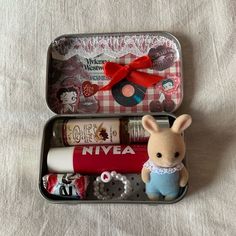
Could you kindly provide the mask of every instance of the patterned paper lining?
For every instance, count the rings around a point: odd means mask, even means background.
[[[56,40],[52,43],[52,54],[53,58],[60,60],[66,60],[76,55],[80,55],[80,57],[89,58],[93,58],[101,54],[107,55],[107,56],[115,58],[119,58],[127,54],[131,54],[137,56],[141,56],[147,54],[151,48],[156,48],[156,47],[164,45],[175,50],[178,52],[177,46],[174,41],[163,36],[150,34],[143,34],[141,35],[109,36],[77,37],[73,38],[63,37]]]
[[[158,112],[163,111],[172,112],[177,109],[182,100],[182,87],[181,60],[178,46],[175,41],[161,35],[143,34],[142,35],[120,36],[113,36],[67,37],[56,40],[52,43],[51,49],[52,57],[49,69],[47,99],[50,108],[55,112],[60,114],[65,113],[112,113],[135,112],[149,112],[147,111]],[[102,68],[104,62],[109,61],[114,61],[123,65],[129,63],[139,56],[146,55],[150,53],[150,57],[159,53],[159,60],[155,65],[157,67],[144,70],[142,71],[163,76],[163,80],[153,86],[147,88],[144,99],[138,104],[130,107],[122,106],[115,101],[110,91],[96,91],[97,87],[103,86],[109,82],[109,79],[104,76]],[[161,54],[175,52],[171,59],[174,60],[172,64],[166,66],[165,55]]]

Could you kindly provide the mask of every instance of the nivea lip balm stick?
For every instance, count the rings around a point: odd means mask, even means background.
[[[116,171],[120,173],[140,173],[143,165],[146,160],[147,162],[147,156],[146,145],[106,145],[102,146],[81,146],[69,147],[51,148],[48,153],[47,160],[47,164],[49,172],[56,173],[68,173],[77,172],[83,174],[100,174],[104,171]]]

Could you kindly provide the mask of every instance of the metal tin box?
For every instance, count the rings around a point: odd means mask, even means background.
[[[50,119],[45,126],[43,135],[39,181],[39,188],[42,195],[46,199],[56,203],[84,203],[88,202],[95,203],[150,203],[154,204],[165,203],[173,203],[178,201],[183,198],[187,190],[187,186],[181,189],[178,198],[172,201],[149,201],[145,194],[145,186],[142,182],[139,173],[131,173],[127,175],[132,185],[132,192],[130,196],[127,200],[98,200],[92,194],[93,180],[97,177],[92,172],[89,178],[91,183],[88,185],[87,198],[83,200],[67,199],[49,194],[44,188],[42,178],[48,172],[47,165],[47,154],[49,149],[53,147],[52,141],[52,128],[55,121],[67,119],[89,119],[119,117],[140,117],[145,114],[150,113],[158,119],[165,120],[167,126],[171,126],[176,117],[172,113],[181,105],[183,95],[182,58],[180,45],[177,39],[169,33],[163,32],[140,32],[138,33],[116,33],[98,34],[64,35],[54,40],[49,47],[47,61],[46,100],[49,108],[57,115]],[[154,59],[153,67],[141,70],[141,71],[160,76],[164,79],[137,95],[142,97],[141,102],[136,102],[135,97],[130,98],[131,102],[131,106],[124,106],[115,98],[113,91],[100,91],[96,88],[106,85],[110,81],[104,76],[103,67],[104,62],[114,62],[125,65],[129,63],[135,59],[144,55],[148,55]],[[73,91],[76,96],[73,102],[68,103],[61,101],[60,92],[63,90]],[[121,183],[108,183],[106,188],[113,196],[117,195],[122,187]],[[132,102],[138,103],[132,106]]]

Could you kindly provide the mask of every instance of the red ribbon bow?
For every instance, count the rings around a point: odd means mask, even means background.
[[[146,72],[136,71],[139,69],[143,69],[150,68],[152,65],[152,61],[150,57],[148,56],[143,56],[136,59],[127,65],[121,65],[117,63],[113,62],[106,62],[103,67],[104,73],[107,77],[111,78],[111,81],[105,86],[99,89],[101,91],[105,90],[109,90],[116,84],[125,78],[130,81],[134,83],[147,88],[163,79],[163,77],[156,75],[145,73]]]

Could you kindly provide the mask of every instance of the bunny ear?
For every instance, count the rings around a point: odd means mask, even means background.
[[[171,129],[174,133],[181,133],[191,125],[192,121],[192,120],[191,116],[187,115],[188,114],[184,114],[180,116],[175,120],[175,121],[172,126]]]
[[[155,119],[153,119],[155,118],[149,115],[144,115],[146,116],[143,116],[142,120],[142,124],[145,130],[146,130],[151,134],[155,132],[159,132],[160,130],[160,129]]]

